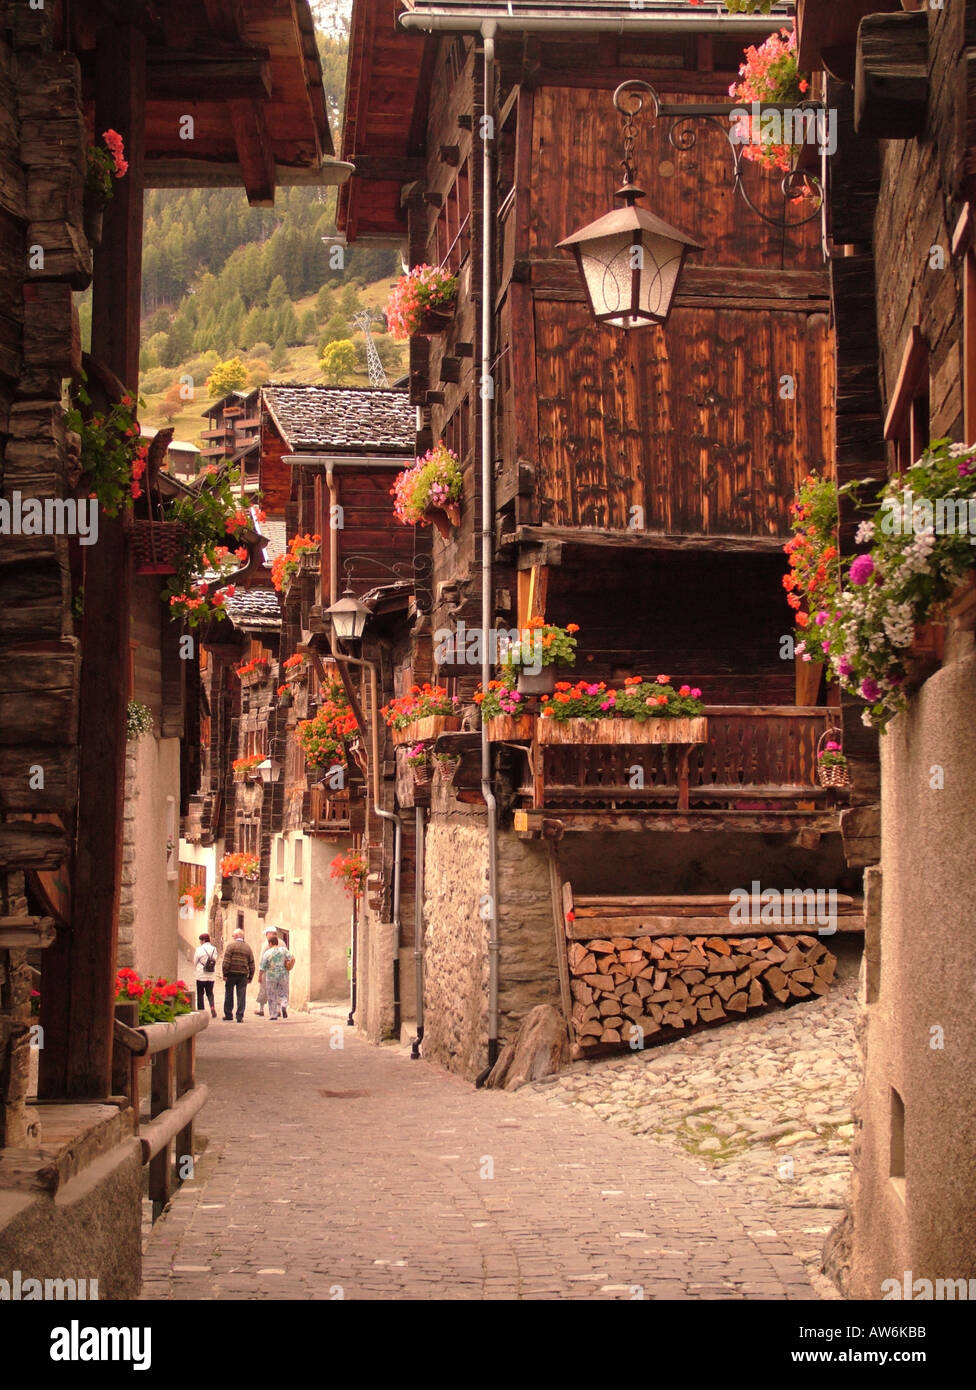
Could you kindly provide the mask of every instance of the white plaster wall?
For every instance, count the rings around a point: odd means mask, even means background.
[[[290,986],[291,1003],[297,1009],[306,1009],[310,1000],[345,1000],[349,992],[346,952],[350,941],[351,900],[346,896],[340,884],[330,878],[330,864],[337,854],[349,852],[353,848],[350,840],[328,840],[290,832],[273,837],[268,914],[262,925],[276,925],[288,930],[290,946],[296,958]],[[294,841],[299,838],[304,842],[301,882],[294,881]],[[278,847],[284,843],[284,874],[278,876]]]
[[[217,877],[218,852],[216,845],[204,846],[181,839],[179,843],[179,858],[181,863],[203,866],[206,873],[206,900],[203,909],[191,911],[189,916],[183,915],[189,903],[180,907],[179,929],[184,949],[195,951],[199,944],[199,934],[209,931],[209,909],[215,888],[219,891],[220,883]]]
[[[127,810],[131,815],[131,835],[124,851],[123,884],[132,889],[132,951],[135,968],[146,975],[188,979],[188,962],[179,950],[178,860],[179,848],[180,740],[159,739],[147,734],[131,745],[135,764]],[[166,839],[171,825],[177,847],[173,857],[171,878],[167,869]],[[173,797],[172,814],[168,811],[167,797]]]

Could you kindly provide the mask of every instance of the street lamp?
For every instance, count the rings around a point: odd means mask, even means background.
[[[352,595],[351,588],[347,587],[340,599],[324,611],[332,620],[334,636],[342,641],[357,641],[361,639],[367,619],[371,614],[371,610]]]
[[[635,182],[633,151],[637,130],[634,119],[643,107],[643,97],[625,82],[614,92],[614,106],[626,117],[624,132],[623,184],[614,194],[625,204],[559,242],[557,246],[573,251],[596,322],[626,329],[667,322],[682,265],[689,248],[702,249],[702,243],[635,204],[645,193]]]
[[[280,776],[281,770],[281,764],[269,757],[258,764],[256,769],[260,776],[262,783],[267,784],[277,782]]]

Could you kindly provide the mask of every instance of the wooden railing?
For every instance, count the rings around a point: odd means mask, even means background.
[[[157,1220],[174,1189],[193,1173],[193,1120],[208,1098],[208,1087],[195,1084],[195,1036],[210,1024],[210,1014],[204,1010],[179,1016],[171,1023],[156,1023],[134,1029],[117,1016],[114,1025],[113,1085],[117,1093],[127,1095],[135,1116],[137,1136],[141,1143],[143,1164],[149,1166],[148,1194],[153,1203],[152,1220]],[[142,1119],[140,1083],[144,1059],[152,1059],[148,1116]],[[116,1015],[136,1006],[121,1005],[116,1007]]]
[[[528,737],[514,740],[527,744],[532,777],[520,790],[533,810],[565,808],[716,811],[723,810],[796,811],[829,801],[831,793],[817,784],[816,745],[835,714],[825,707],[706,706],[707,741],[689,749],[674,745],[615,744],[597,745],[584,743],[540,744],[526,726]]]

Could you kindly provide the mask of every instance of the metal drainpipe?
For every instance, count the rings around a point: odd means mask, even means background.
[[[330,526],[336,497],[334,471],[331,463],[326,466],[326,482],[329,495],[330,553],[329,566],[330,572],[329,577],[330,605],[334,605],[338,598],[338,549],[335,536],[335,529]]]
[[[473,6],[466,10],[435,14],[415,12],[400,15],[398,21],[401,28],[411,31],[486,32],[489,25],[492,33],[615,33],[624,36],[640,33],[744,35],[751,38],[768,36],[781,20],[790,16],[712,13],[690,16],[669,16],[643,14],[636,8],[625,16],[599,18],[539,16],[535,17],[494,13]]]
[[[375,663],[364,658],[353,658],[340,653],[333,657],[340,663],[362,667],[369,672],[371,716],[369,720],[370,758],[373,788],[373,811],[379,818],[394,822],[393,922],[394,930],[393,975],[394,1035],[398,1038],[401,1024],[401,1008],[399,982],[400,914],[402,863],[402,843],[403,825],[399,814],[381,809],[380,801],[378,714],[378,687]]]
[[[493,140],[483,139],[482,182],[482,273],[480,319],[481,353],[481,423],[480,442],[481,484],[481,557],[483,657],[482,668],[482,685],[485,689],[493,676],[487,634],[493,624],[493,561],[492,394],[487,397],[483,385],[492,375],[492,265],[493,251],[492,220]],[[499,1049],[498,1028],[499,963],[497,840],[497,805],[491,784],[491,754],[486,725],[481,721],[481,788],[487,809],[488,826],[489,986],[488,1052],[486,1069],[476,1078],[476,1086],[482,1087],[496,1061]],[[496,27],[494,20],[487,20],[482,25],[484,76],[483,115],[494,115],[494,38]]]
[[[415,877],[415,942],[414,951],[416,984],[417,1033],[411,1049],[411,1059],[416,1060],[420,1058],[420,1048],[424,1035],[424,990],[423,945],[424,871],[425,841],[425,820],[423,807],[418,804],[415,808],[415,856],[416,860]]]

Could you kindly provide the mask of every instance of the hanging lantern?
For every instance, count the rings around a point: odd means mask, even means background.
[[[633,151],[637,129],[634,119],[643,106],[642,97],[633,89],[639,86],[650,93],[657,114],[659,105],[656,94],[647,84],[623,83],[614,94],[614,105],[627,117],[624,129],[624,183],[615,195],[625,204],[559,242],[558,246],[574,252],[591,308],[598,323],[626,329],[667,322],[682,265],[689,249],[703,249],[700,242],[635,204],[645,193],[635,182]]]

